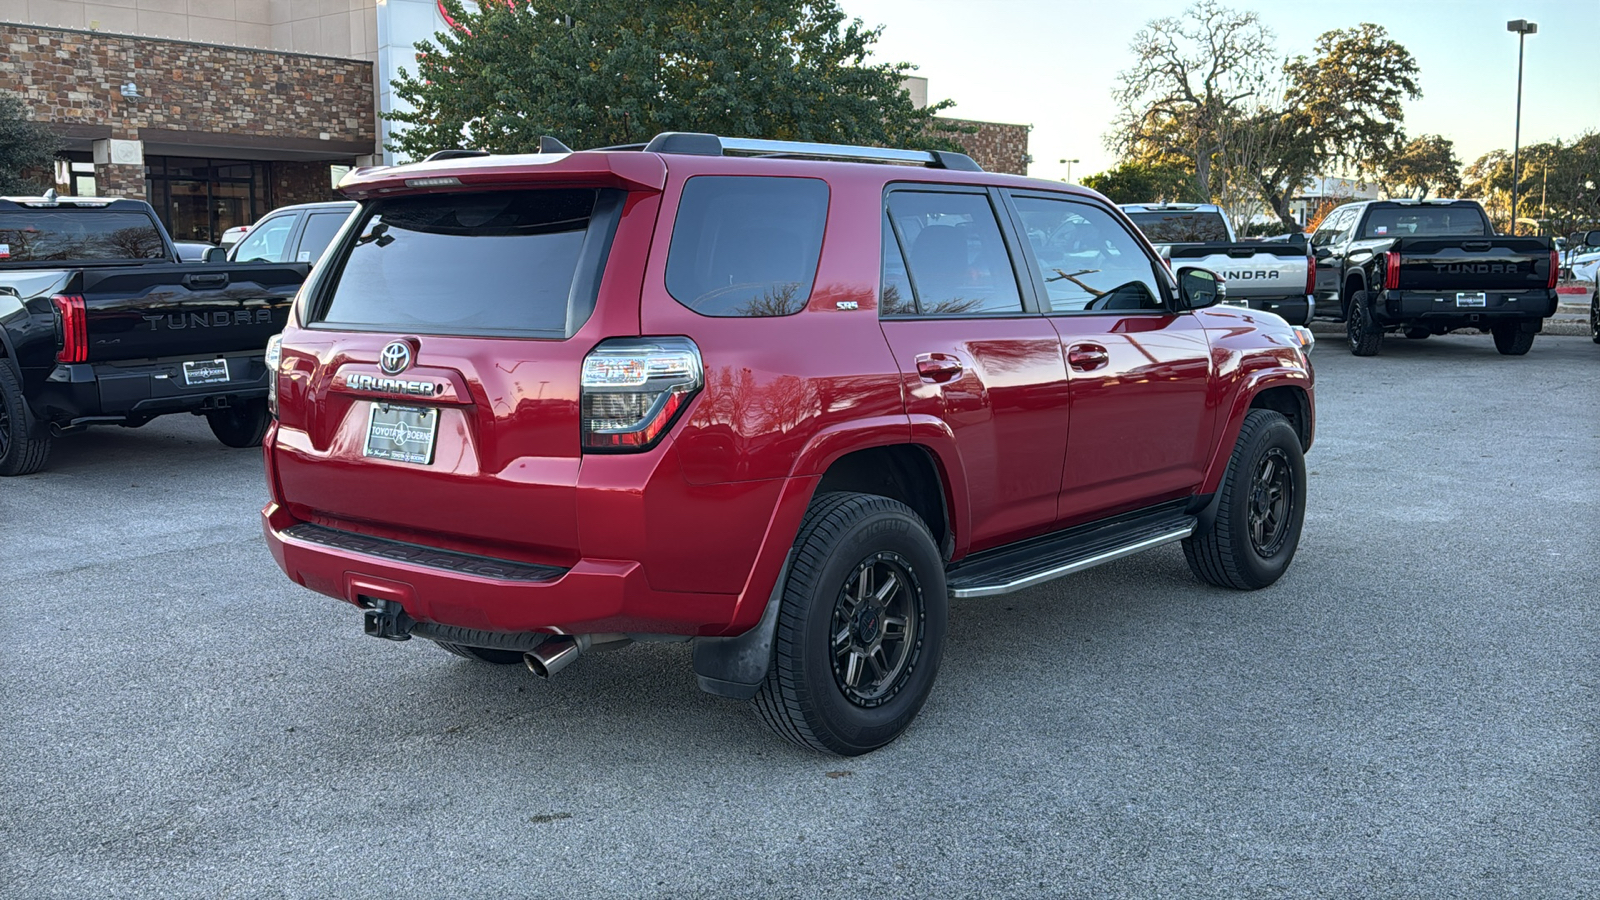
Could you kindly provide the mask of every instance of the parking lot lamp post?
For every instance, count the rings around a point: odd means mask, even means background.
[[[1067,165],[1067,170],[1066,181],[1071,183],[1071,166],[1076,163],[1080,163],[1080,159],[1062,159],[1058,161]]]
[[[1519,33],[1519,46],[1516,113],[1514,131],[1513,192],[1511,214],[1511,233],[1514,237],[1517,233],[1518,195],[1519,189],[1520,113],[1522,90],[1523,56],[1526,35],[1537,33],[1537,24],[1523,19],[1507,21],[1507,31]]]

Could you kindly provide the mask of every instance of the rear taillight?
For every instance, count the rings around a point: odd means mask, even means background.
[[[1308,253],[1307,260],[1307,277],[1305,285],[1305,293],[1308,295],[1315,293],[1316,277],[1316,261],[1314,256]]]
[[[268,375],[268,406],[270,414],[276,418],[278,411],[278,370],[281,359],[282,334],[277,334],[269,338],[264,355],[264,360]]]
[[[1550,267],[1547,285],[1547,289],[1552,289],[1557,286],[1560,264],[1558,251],[1552,250],[1550,254]]]
[[[65,363],[86,363],[88,350],[85,299],[78,295],[56,295],[51,298],[60,317],[60,349],[57,354],[57,361]]]
[[[1387,291],[1399,288],[1401,259],[1399,251],[1391,250],[1384,254],[1385,269],[1384,276],[1384,287]]]
[[[685,337],[617,338],[602,342],[583,359],[580,416],[583,449],[592,452],[637,452],[653,447],[703,384],[702,362],[697,346]]]

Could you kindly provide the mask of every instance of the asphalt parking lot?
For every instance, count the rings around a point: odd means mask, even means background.
[[[849,761],[800,751],[770,735],[747,707],[698,692],[685,645],[644,645],[584,659],[551,681],[450,656],[418,640],[399,645],[363,637],[355,609],[294,587],[275,567],[258,534],[262,468],[256,453],[221,448],[199,418],[170,417],[139,430],[105,429],[61,441],[46,473],[0,482],[0,605],[7,633],[0,654],[0,895],[7,898],[616,897],[1584,897],[1600,879],[1600,348],[1583,337],[1542,336],[1526,358],[1500,358],[1486,335],[1388,341],[1379,358],[1355,359],[1329,334],[1317,352],[1319,435],[1308,460],[1311,496],[1301,553],[1281,583],[1252,595],[1207,588],[1191,578],[1175,545],[1010,597],[954,603],[946,661],[930,702],[909,732],[889,749]]]

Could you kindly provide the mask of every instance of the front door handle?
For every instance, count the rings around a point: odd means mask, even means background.
[[[925,353],[917,356],[916,363],[918,374],[922,380],[932,383],[944,383],[959,377],[964,368],[959,359],[953,355],[941,353]]]
[[[1069,348],[1067,359],[1069,364],[1073,369],[1081,371],[1091,371],[1109,365],[1109,352],[1101,345],[1084,343],[1074,345]]]

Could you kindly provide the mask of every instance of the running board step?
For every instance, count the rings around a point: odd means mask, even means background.
[[[1198,525],[1196,517],[1168,507],[1069,529],[974,554],[947,571],[947,585],[951,597],[970,598],[994,596],[1020,590],[1190,536]]]

